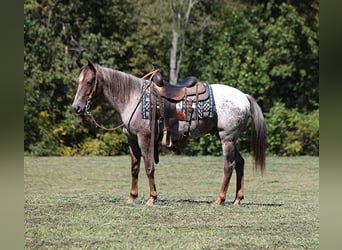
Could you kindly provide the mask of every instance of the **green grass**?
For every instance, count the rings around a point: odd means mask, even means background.
[[[139,197],[134,204],[127,204],[130,187],[130,160],[128,156],[118,157],[56,157],[24,158],[25,198],[25,249],[32,249],[319,249],[319,204],[318,157],[294,157],[290,158],[268,157],[266,174],[262,177],[252,169],[251,158],[246,158],[245,175],[245,198],[240,206],[235,207],[231,204],[235,195],[235,174],[233,175],[226,202],[221,206],[211,206],[218,193],[223,175],[223,163],[221,157],[210,157],[162,156],[161,161],[156,167],[156,181],[159,201],[152,207],[145,205],[148,195],[148,184],[143,165],[140,174]]]

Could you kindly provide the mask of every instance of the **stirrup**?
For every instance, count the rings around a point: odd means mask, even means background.
[[[172,147],[173,143],[172,145],[172,140],[170,135],[169,137],[169,143],[167,143],[168,131],[166,130],[164,130],[163,134],[162,145],[168,147]]]

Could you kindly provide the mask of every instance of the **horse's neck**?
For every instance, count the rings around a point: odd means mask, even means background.
[[[136,106],[139,98],[142,92],[142,83],[141,79],[123,72],[107,68],[101,67],[99,71],[99,75],[102,79],[103,89],[103,94],[107,100],[120,115],[123,120],[128,119],[126,116],[131,113],[130,110],[133,110],[134,106]]]

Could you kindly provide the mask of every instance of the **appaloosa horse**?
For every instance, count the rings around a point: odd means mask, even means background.
[[[141,156],[144,160],[146,173],[149,180],[150,194],[147,204],[152,206],[157,199],[157,194],[154,176],[154,164],[158,162],[158,149],[150,145],[157,145],[160,136],[154,136],[151,132],[151,119],[144,119],[142,112],[142,97],[147,90],[146,83],[151,86],[153,82],[136,77],[132,75],[95,64],[89,62],[83,66],[79,61],[80,72],[77,80],[78,88],[72,106],[77,113],[81,114],[89,111],[91,101],[95,98],[104,97],[120,115],[124,132],[127,136],[131,158],[131,171],[132,179],[129,202],[133,202],[138,197],[138,178]],[[236,139],[245,127],[251,114],[252,120],[252,139],[255,168],[263,173],[265,169],[266,133],[265,121],[260,107],[251,96],[229,86],[218,84],[213,84],[211,93],[215,102],[215,117],[199,119],[195,122],[178,121],[167,130],[176,146],[178,138],[183,138],[186,131],[187,138],[198,137],[208,133],[214,134],[221,140],[224,163],[224,175],[219,194],[214,203],[218,205],[225,201],[228,188],[232,173],[235,168],[237,178],[234,205],[238,205],[244,197],[244,160],[236,145]],[[183,130],[188,124],[188,131]]]

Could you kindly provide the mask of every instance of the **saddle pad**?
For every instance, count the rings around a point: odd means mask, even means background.
[[[145,88],[147,84],[147,83],[144,79],[143,85],[143,89],[144,93],[142,99],[142,118],[145,119],[150,119],[151,104],[150,97],[150,87],[149,87],[144,91]]]
[[[203,101],[199,101],[198,103],[197,110],[198,117],[199,119],[212,118],[215,116],[216,112],[216,108],[211,86],[209,84],[205,83],[204,84],[209,94],[209,98]],[[185,100],[182,100],[176,104],[177,114],[182,113],[180,114],[185,114],[186,110],[186,104]],[[191,120],[195,120],[195,116],[194,115],[195,111],[192,112]],[[196,103],[193,103],[191,108],[195,109],[196,107]],[[178,119],[181,120],[185,120],[185,116],[184,115],[184,119]],[[180,115],[178,115],[178,118],[180,118]]]
[[[198,119],[212,118],[215,116],[216,112],[216,108],[213,94],[211,86],[207,83],[204,83],[205,86],[209,94],[209,98],[203,101],[199,101],[198,104]],[[142,102],[142,118],[145,119],[150,119],[151,104],[150,99],[150,93],[149,88],[148,88],[143,95]],[[177,115],[179,120],[185,120],[185,119],[181,117],[185,117],[186,108],[186,104],[184,99],[176,103]],[[195,120],[194,112],[193,111],[191,118],[193,120]],[[147,83],[148,82],[144,81],[143,88],[144,89]],[[195,108],[195,103],[193,103],[193,108]]]

